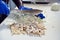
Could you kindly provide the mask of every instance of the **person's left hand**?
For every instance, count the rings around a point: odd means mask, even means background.
[[[41,13],[37,15],[34,16],[41,18],[42,19],[43,19],[46,17]]]

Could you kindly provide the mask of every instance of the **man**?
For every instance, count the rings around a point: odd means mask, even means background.
[[[3,22],[6,17],[10,14],[10,10],[7,5],[9,1],[10,0],[0,0],[0,24]],[[22,0],[12,0],[16,5],[17,6],[19,10],[32,10],[32,8],[28,8],[23,6]],[[40,19],[46,18],[42,15],[44,14],[40,14],[38,15],[35,16],[42,18]]]
[[[9,15],[10,11],[10,10],[7,5],[9,1],[10,0],[0,0],[0,25],[2,23],[5,18]],[[12,0],[16,5],[17,6],[19,10],[32,10],[32,8],[28,8],[23,6],[22,1],[23,0]]]

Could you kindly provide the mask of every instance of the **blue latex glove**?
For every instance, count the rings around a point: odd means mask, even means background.
[[[19,10],[32,10],[32,8],[28,8],[23,6],[21,6],[20,5]]]
[[[2,14],[9,15],[10,11],[6,3],[5,3],[1,0],[0,1],[0,14]]]
[[[41,13],[37,15],[34,15],[38,17],[40,18],[43,19],[46,17]]]

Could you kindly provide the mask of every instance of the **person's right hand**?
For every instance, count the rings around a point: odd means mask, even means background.
[[[21,6],[20,5],[19,10],[34,10],[32,8],[24,7],[25,6]]]
[[[0,1],[0,14],[2,14],[9,15],[10,11],[10,9],[8,7],[6,3],[1,0]]]

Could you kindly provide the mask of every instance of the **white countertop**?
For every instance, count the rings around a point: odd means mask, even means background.
[[[45,26],[46,26],[47,30],[46,30],[46,34],[43,36],[42,37],[34,37],[34,36],[29,36],[29,35],[15,35],[14,36],[11,33],[10,29],[8,28],[7,24],[8,24],[13,21],[12,20],[7,18],[0,26],[0,40],[60,40],[60,11],[56,11],[56,12],[50,10],[50,6],[42,6],[42,7],[38,7],[37,9],[42,9],[44,11],[43,13],[44,13],[45,16],[47,17],[44,19],[46,21]],[[33,6],[34,8],[37,8]],[[8,21],[10,21],[9,23]],[[38,5],[39,6],[39,5]],[[8,21],[7,20],[8,20]],[[7,21],[7,22],[6,22]]]

